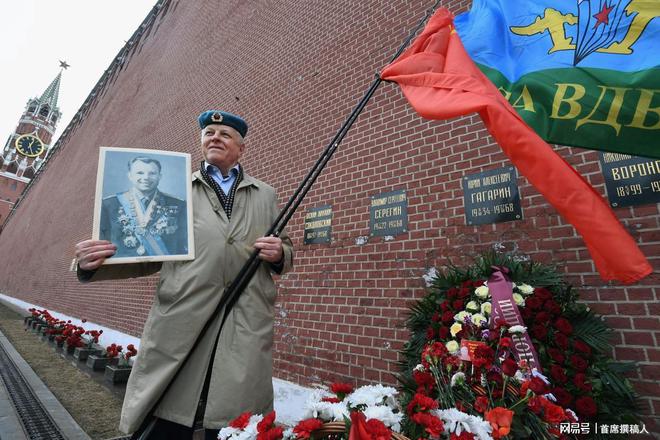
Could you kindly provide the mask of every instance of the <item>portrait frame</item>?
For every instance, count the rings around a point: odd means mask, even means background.
[[[97,240],[108,240],[117,246],[116,254],[105,260],[103,264],[117,264],[191,260],[195,258],[193,229],[191,156],[187,153],[148,149],[116,147],[100,147],[95,195],[92,239]]]

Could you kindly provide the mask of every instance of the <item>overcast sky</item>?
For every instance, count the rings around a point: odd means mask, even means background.
[[[7,138],[14,131],[28,99],[40,96],[60,70],[59,60],[64,60],[72,66],[63,72],[58,102],[62,116],[55,135],[56,140],[80,107],[99,78],[154,5],[157,0],[0,0],[0,15],[2,22],[0,29],[0,54],[2,67],[0,77],[0,148],[4,147]]]

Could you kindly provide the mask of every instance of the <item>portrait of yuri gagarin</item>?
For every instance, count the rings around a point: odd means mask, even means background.
[[[97,183],[97,195],[95,215],[99,220],[95,224],[95,234],[98,227],[98,239],[111,241],[117,248],[116,254],[108,260],[108,264],[143,260],[154,261],[176,259],[190,259],[192,249],[189,195],[190,178],[189,155],[185,154],[150,150],[102,148],[99,169],[100,189]]]

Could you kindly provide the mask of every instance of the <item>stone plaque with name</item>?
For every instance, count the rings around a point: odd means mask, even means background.
[[[605,180],[608,199],[612,207],[621,207],[656,203],[660,202],[660,159],[652,159],[617,153],[601,152],[599,154]]]
[[[522,211],[517,181],[517,174],[514,167],[506,167],[466,176],[462,180],[466,221],[468,225],[488,224],[518,220],[522,220]]]
[[[394,191],[371,196],[370,215],[370,236],[394,236],[406,232],[408,224],[407,207],[407,198],[405,190]]]
[[[331,239],[332,205],[327,205],[322,207],[310,208],[305,215],[304,238],[304,244],[311,244],[330,243]]]

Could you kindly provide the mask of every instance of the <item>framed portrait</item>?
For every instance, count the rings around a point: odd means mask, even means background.
[[[145,149],[101,147],[100,151],[94,211],[93,238],[99,240],[108,240],[117,246],[117,254],[105,260],[104,264],[119,264],[141,262],[181,260],[194,259],[194,247],[192,210],[191,157],[185,153]]]

